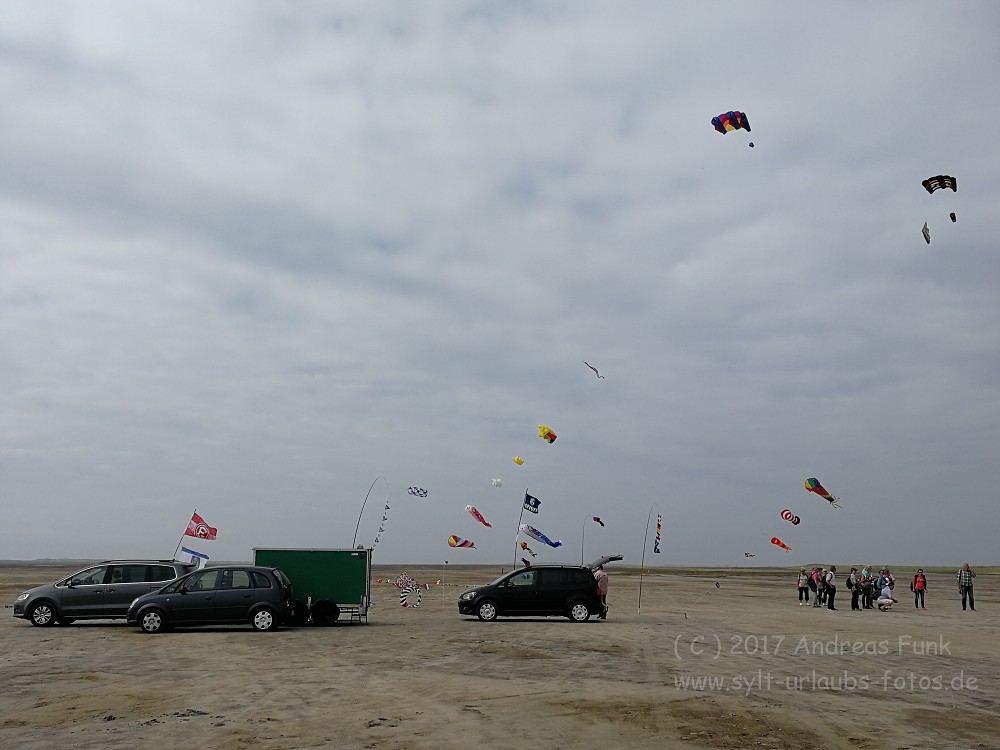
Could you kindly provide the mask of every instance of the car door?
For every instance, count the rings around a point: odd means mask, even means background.
[[[226,569],[221,572],[220,584],[215,596],[215,612],[212,619],[224,622],[241,622],[249,619],[249,610],[255,600],[254,596],[255,590],[249,571],[242,569]]]
[[[498,595],[501,613],[509,614],[528,614],[537,612],[538,608],[537,571],[532,569],[526,569],[511,576],[498,587]]]
[[[207,622],[214,620],[214,605],[220,570],[216,569],[206,569],[189,575],[180,586],[177,593],[170,597],[169,604],[171,621],[177,624]]]
[[[568,596],[570,592],[570,571],[559,568],[539,570],[537,605],[539,611],[551,614],[560,614],[566,611]]]
[[[111,568],[111,575],[105,587],[104,612],[107,617],[124,617],[127,613],[130,603],[139,596],[160,589],[173,578],[173,567],[166,565],[151,565],[143,563],[129,563],[127,564],[114,564]]]
[[[80,571],[65,581],[61,594],[59,607],[61,615],[68,618],[99,617],[103,614],[105,591],[105,581],[110,571],[110,566],[102,565]]]

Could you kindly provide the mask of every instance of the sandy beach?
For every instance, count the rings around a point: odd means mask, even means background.
[[[906,586],[910,572],[897,571],[899,605],[893,612],[850,611],[850,597],[841,586],[837,611],[797,606],[793,570],[653,573],[643,576],[640,610],[638,571],[610,566],[609,619],[578,624],[559,618],[515,619],[484,623],[457,615],[456,598],[462,587],[495,579],[499,568],[435,568],[377,566],[368,624],[282,629],[274,633],[255,633],[247,626],[182,629],[150,637],[116,620],[37,628],[5,611],[0,626],[3,647],[0,687],[0,746],[25,749],[127,747],[461,749],[472,747],[727,748],[1000,748],[998,673],[1000,669],[1000,576],[981,573],[976,583],[977,612],[962,612],[952,573],[930,573],[927,610],[915,610]],[[0,599],[7,606],[27,587],[51,582],[77,567],[0,566]],[[403,570],[429,585],[418,608],[400,608],[394,581]]]

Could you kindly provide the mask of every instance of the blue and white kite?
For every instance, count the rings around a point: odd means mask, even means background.
[[[519,531],[525,534],[537,541],[554,548],[560,546],[564,543],[560,540],[554,542],[551,540],[544,534],[528,524],[520,524]]]

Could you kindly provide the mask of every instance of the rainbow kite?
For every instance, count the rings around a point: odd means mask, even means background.
[[[816,478],[807,478],[804,483],[804,487],[809,491],[816,493],[828,501],[832,506],[837,508],[841,507],[839,503],[840,498],[832,495],[824,488]]]
[[[451,535],[448,540],[448,546],[455,548],[470,548],[475,549],[475,545],[471,540],[463,539],[455,535]]]

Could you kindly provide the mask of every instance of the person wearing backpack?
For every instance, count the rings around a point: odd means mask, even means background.
[[[836,566],[831,565],[825,576],[824,580],[826,584],[826,588],[827,608],[832,611],[836,611],[835,603],[836,591]]]
[[[822,570],[819,566],[813,570],[812,579],[814,581],[815,589],[814,607],[817,608],[821,607],[823,602],[824,584]]]
[[[926,578],[922,569],[918,569],[911,582],[910,589],[914,594],[915,600],[915,608],[925,609],[924,602],[924,597],[927,586]]]

